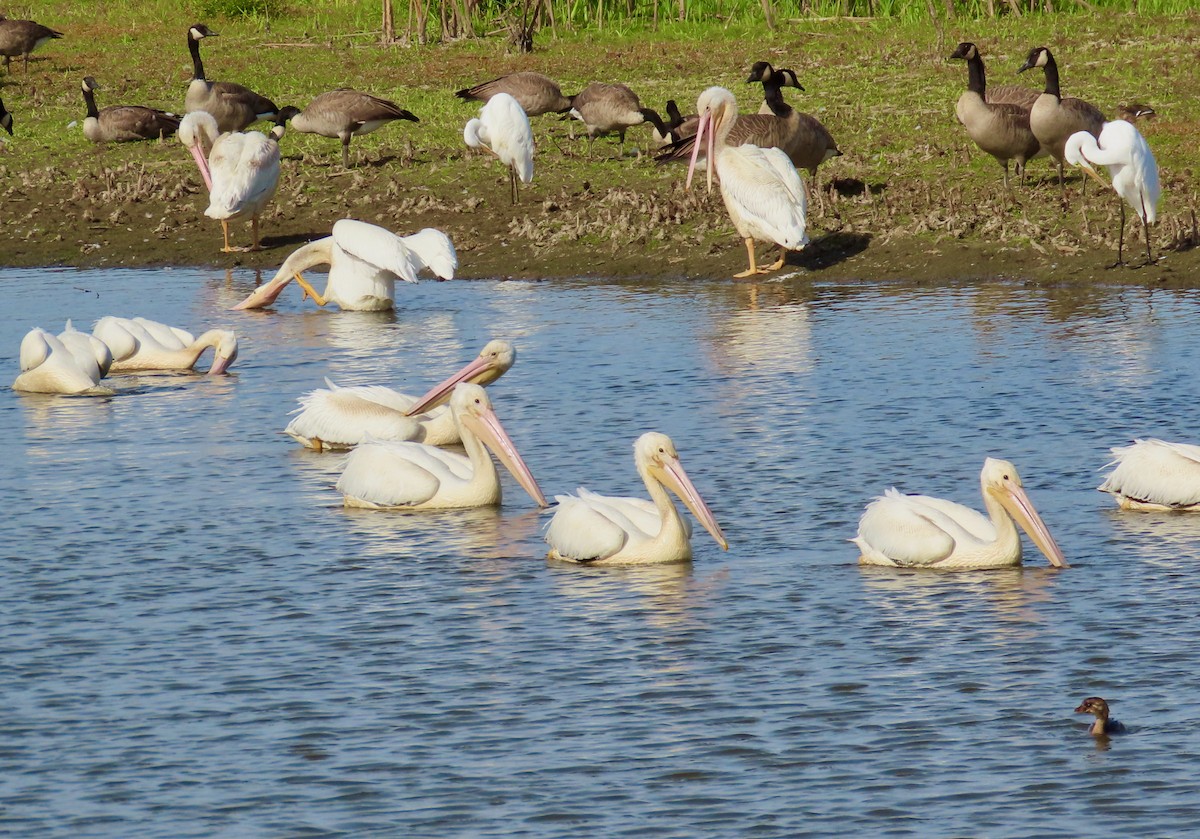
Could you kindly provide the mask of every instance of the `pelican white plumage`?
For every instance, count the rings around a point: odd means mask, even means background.
[[[450,398],[450,410],[459,429],[466,456],[428,445],[412,442],[365,441],[350,453],[337,485],[346,506],[398,510],[498,506],[501,501],[501,487],[497,471],[489,453],[489,448],[540,507],[548,506],[544,495],[493,410],[485,390],[477,384],[459,383]]]
[[[221,221],[224,238],[223,253],[236,250],[229,245],[228,220],[247,216],[251,218],[254,242],[250,250],[260,250],[259,215],[276,192],[280,171],[280,153],[278,143],[284,132],[283,125],[276,125],[269,136],[255,131],[220,134],[216,119],[206,111],[193,111],[185,116],[179,125],[178,136],[194,157],[210,194],[210,203],[204,215]],[[211,149],[206,157],[203,145],[207,143]]]
[[[1067,139],[1064,151],[1065,162],[1080,167],[1102,184],[1105,184],[1092,165],[1106,165],[1112,180],[1111,188],[1124,200],[1120,207],[1120,226],[1117,264],[1123,264],[1123,243],[1126,202],[1134,211],[1144,226],[1147,261],[1152,262],[1149,227],[1156,222],[1157,208],[1160,196],[1160,184],[1157,163],[1145,139],[1132,123],[1122,119],[1104,123],[1098,139],[1086,131],[1076,132]]]
[[[311,297],[321,307],[333,301],[344,311],[375,311],[393,309],[396,278],[415,283],[421,270],[429,270],[441,279],[452,279],[458,265],[455,248],[447,235],[433,228],[426,228],[408,236],[399,236],[379,226],[351,219],[341,219],[335,223],[329,236],[302,246],[287,258],[274,277],[233,308],[238,310],[260,308],[272,303],[293,278],[304,290],[303,298]],[[303,271],[324,263],[330,266],[327,284],[323,294],[318,294],[302,275]]]
[[[83,350],[73,341],[74,351],[56,336],[40,328],[34,328],[23,337],[20,349],[20,373],[12,385],[13,389],[19,391],[42,393],[73,394],[85,392],[97,386],[100,380],[98,359],[91,354],[91,349]]]
[[[304,446],[321,451],[351,449],[369,438],[378,441],[414,441],[433,446],[446,446],[460,443],[460,437],[453,415],[443,404],[458,383],[469,382],[484,386],[493,382],[510,369],[516,358],[515,348],[507,340],[493,340],[488,343],[474,360],[419,398],[400,393],[387,387],[374,385],[338,387],[326,379],[327,388],[314,390],[299,398],[300,407],[284,432]]]
[[[1016,528],[1018,523],[1055,567],[1067,567],[1066,559],[1023,489],[1022,480],[1011,462],[988,457],[981,473],[981,490],[989,517],[985,517],[971,508],[939,498],[915,495],[902,495],[893,488],[869,504],[860,520],[858,534],[852,541],[861,551],[860,564],[963,570],[987,569],[1020,565],[1022,556],[1020,538]]]
[[[107,345],[113,352],[112,373],[124,373],[151,370],[192,370],[207,348],[213,348],[214,354],[208,373],[212,375],[223,374],[238,356],[239,348],[235,334],[231,330],[217,329],[208,330],[198,337],[185,330],[140,317],[130,319],[105,315],[94,324],[92,335]]]
[[[601,496],[579,487],[577,496],[556,496],[559,507],[546,532],[545,540],[551,547],[548,558],[592,565],[638,565],[683,562],[691,559],[690,524],[681,517],[667,491],[675,492],[723,549],[727,549],[728,543],[714,516],[684,470],[672,440],[665,434],[650,431],[638,438],[634,445],[635,464],[652,499]]]
[[[518,181],[528,184],[532,181],[533,171],[534,140],[528,117],[516,99],[510,94],[501,92],[493,95],[481,109],[479,116],[468,121],[464,129],[464,140],[470,148],[485,148],[497,156],[509,169],[512,204],[519,203],[519,190]]]
[[[747,249],[749,269],[734,276],[740,278],[783,268],[787,251],[802,249],[809,241],[806,231],[807,198],[800,175],[785,153],[778,148],[762,148],[752,145],[728,146],[725,141],[737,118],[736,100],[731,92],[721,87],[710,87],[701,94],[696,104],[700,118],[686,182],[689,189],[706,130],[708,133],[708,147],[705,151],[708,187],[711,191],[714,167],[719,177],[721,193],[728,212]],[[778,244],[782,250],[779,260],[768,268],[759,268],[756,262],[754,245],[755,239]]]
[[[1200,511],[1200,446],[1154,439],[1136,440],[1129,446],[1110,449],[1114,459],[1108,466],[1116,466],[1098,489],[1114,496],[1121,509],[1132,511]]]
[[[75,358],[81,369],[85,371],[88,377],[97,381],[109,374],[114,360],[112,352],[108,345],[94,336],[77,330],[72,326],[72,321],[67,319],[64,330],[57,337]]]

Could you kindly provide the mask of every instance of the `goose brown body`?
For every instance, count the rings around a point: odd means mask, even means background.
[[[498,93],[507,93],[515,99],[529,117],[548,113],[567,113],[572,107],[571,99],[563,95],[558,83],[544,74],[530,71],[524,71],[506,75],[456,92],[455,96],[468,101],[488,101]]]
[[[94,143],[115,142],[127,142],[168,137],[177,132],[180,122],[180,116],[145,106],[123,105],[109,106],[99,110],[96,104],[94,92],[99,87],[90,75],[83,80],[82,93],[88,113],[83,123],[83,132],[86,138]]]
[[[420,121],[417,116],[393,102],[364,92],[346,88],[341,88],[318,95],[302,112],[293,107],[285,107],[280,113],[280,119],[290,119],[292,128],[301,133],[312,133],[341,140],[342,145],[343,166],[349,169],[349,148],[352,137],[368,134],[395,120]]]
[[[1052,53],[1045,47],[1037,47],[1031,51],[1025,63],[1017,72],[1039,67],[1043,68],[1046,84],[1043,93],[1039,95],[1030,110],[1030,128],[1044,150],[1055,159],[1061,185],[1063,181],[1063,165],[1065,144],[1069,136],[1078,131],[1086,131],[1098,138],[1105,121],[1103,113],[1093,105],[1081,99],[1061,96],[1058,67]]]
[[[185,97],[185,111],[189,113],[200,110],[210,113],[214,118],[221,133],[239,132],[261,118],[273,120],[278,116],[279,109],[274,102],[242,85],[230,82],[214,82],[206,79],[203,64],[200,56],[199,43],[204,37],[218,37],[206,25],[198,23],[188,29],[188,45],[193,64],[193,77]]]
[[[64,34],[31,20],[9,20],[0,14],[0,53],[4,58],[5,69],[9,71],[11,58],[18,55],[23,57],[24,68],[27,72],[30,53],[50,40],[62,38]]]

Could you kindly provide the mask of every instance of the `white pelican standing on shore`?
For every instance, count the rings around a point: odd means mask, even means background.
[[[321,308],[331,302],[348,311],[377,311],[393,309],[396,278],[415,284],[420,270],[428,269],[441,279],[452,279],[458,266],[455,248],[447,235],[433,228],[426,228],[408,236],[399,236],[379,226],[351,219],[342,219],[334,223],[331,235],[300,247],[287,258],[274,277],[232,308],[236,310],[261,308],[272,303],[294,278],[304,291],[302,299],[311,297]],[[302,272],[316,265],[330,265],[326,289],[319,295],[302,276]]]
[[[1110,449],[1114,459],[1108,466],[1116,467],[1105,479],[1099,490],[1114,495],[1121,510],[1138,511],[1200,511],[1200,446],[1154,439],[1136,440],[1129,446]]]
[[[732,92],[720,87],[710,87],[697,99],[697,110],[700,117],[686,183],[689,189],[706,130],[708,133],[708,147],[705,151],[708,187],[711,192],[714,167],[719,177],[721,193],[728,212],[747,249],[749,269],[734,276],[741,278],[780,269],[785,264],[787,251],[801,249],[807,244],[806,219],[807,200],[800,175],[785,153],[778,148],[763,148],[753,145],[727,146],[726,138],[737,119],[737,105]],[[755,239],[780,245],[780,260],[765,269],[757,265],[755,254]]]
[[[858,534],[852,541],[861,550],[860,563],[885,566],[969,570],[1020,566],[1022,554],[1020,538],[1015,525],[1020,525],[1055,567],[1068,567],[1065,557],[1024,491],[1021,479],[1012,463],[988,457],[981,473],[981,490],[990,519],[965,506],[942,499],[916,495],[902,495],[893,488],[869,504],[860,520]]]
[[[75,351],[54,335],[40,328],[34,328],[24,336],[20,348],[20,373],[12,385],[13,390],[40,393],[75,394],[87,391],[99,385],[100,377],[100,359]]]
[[[468,121],[464,129],[464,140],[469,148],[484,148],[491,152],[509,169],[511,204],[519,204],[519,182],[528,184],[532,181],[533,171],[534,140],[528,117],[516,99],[508,93],[501,92],[493,95],[481,109],[479,116]]]
[[[501,487],[497,471],[489,453],[489,448],[540,507],[548,506],[544,495],[493,410],[485,390],[477,384],[460,383],[450,397],[450,410],[457,424],[466,456],[421,443],[365,441],[350,453],[337,485],[346,506],[398,510],[433,509],[497,506],[501,503]]]
[[[130,319],[105,315],[94,324],[92,335],[107,344],[113,353],[112,373],[124,373],[151,370],[170,370],[181,371],[193,369],[204,352],[211,347],[213,351],[213,360],[208,371],[209,375],[222,375],[236,359],[239,351],[237,338],[231,330],[210,329],[197,338],[185,330],[140,317]]]
[[[680,515],[667,490],[676,494],[724,550],[728,543],[714,516],[684,470],[672,440],[665,434],[649,432],[638,438],[634,445],[635,464],[652,499],[601,496],[579,487],[577,496],[555,496],[559,506],[546,532],[545,540],[551,547],[547,558],[593,565],[639,565],[684,562],[692,558],[690,524]]]
[[[339,387],[326,379],[327,389],[317,389],[299,397],[300,407],[284,432],[304,446],[320,451],[352,448],[367,439],[378,441],[412,441],[434,446],[446,446],[460,443],[460,436],[453,415],[444,404],[457,384],[466,381],[486,387],[510,369],[516,358],[515,348],[507,340],[493,340],[486,345],[476,358],[421,397],[416,398],[382,386],[371,385]]]
[[[204,215],[221,221],[224,238],[223,252],[228,253],[246,248],[234,249],[229,244],[229,220],[249,216],[252,222],[253,240],[252,251],[260,250],[259,215],[276,192],[280,171],[280,152],[278,144],[284,133],[283,125],[276,125],[269,136],[253,131],[220,134],[216,119],[206,111],[193,111],[182,118],[177,135],[194,157],[210,194],[210,203]],[[203,146],[206,142],[210,149],[206,157]]]

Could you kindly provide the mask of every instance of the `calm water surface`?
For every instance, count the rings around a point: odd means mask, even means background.
[[[5,271],[8,313],[0,328],[11,383],[21,336],[34,324],[58,330],[67,316],[86,329],[101,314],[142,315],[193,329],[231,324],[243,344],[234,375],[116,377],[113,397],[42,397],[3,392],[0,407],[3,575],[0,829],[24,836],[890,836],[1181,835],[1200,822],[1200,645],[1196,631],[1200,517],[1120,514],[1096,488],[1109,447],[1146,435],[1198,441],[1200,295],[1126,288],[1055,292],[1007,285],[948,288],[493,282],[426,283],[401,289],[395,315],[315,312],[289,290],[273,313],[225,312],[253,286],[254,274],[176,271]],[[646,429],[669,432],[731,542],[725,554],[698,528],[694,564],[636,571],[548,565],[540,535],[547,520],[507,476],[503,509],[410,515],[344,510],[333,488],[341,457],[304,451],[280,434],[297,397],[329,377],[341,384],[380,382],[418,393],[462,364],[493,336],[515,341],[518,363],[492,390],[497,410],[548,496],[576,488],[640,495],[630,443]],[[1074,567],[1057,573],[1029,546],[1025,569],[952,575],[859,568],[850,538],[864,503],[890,485],[979,505],[978,472],[986,454],[1011,458]],[[1071,709],[1088,694],[1104,695],[1134,732],[1099,748]]]

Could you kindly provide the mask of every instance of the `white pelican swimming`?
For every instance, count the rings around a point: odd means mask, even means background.
[[[101,378],[99,359],[76,344],[74,351],[56,336],[39,328],[33,328],[22,340],[20,350],[20,373],[12,385],[14,390],[27,392],[69,394],[81,393],[97,386]]]
[[[208,330],[197,338],[185,330],[140,317],[130,319],[105,315],[93,327],[93,336],[108,345],[113,354],[112,373],[124,373],[149,370],[192,370],[206,349],[213,348],[214,353],[208,374],[213,375],[223,374],[237,358],[239,349],[237,338],[232,331],[221,329]]]
[[[869,504],[860,520],[858,536],[852,540],[861,550],[860,563],[874,565],[966,570],[1019,566],[1022,554],[1016,523],[1020,525],[1054,566],[1068,567],[1064,556],[1024,491],[1020,476],[1011,462],[988,457],[981,473],[981,490],[990,519],[963,505],[933,497],[901,494],[893,488]]]
[[[349,454],[337,485],[346,506],[379,509],[435,509],[495,506],[501,503],[501,487],[498,474],[489,454],[489,448],[540,507],[548,506],[544,495],[493,410],[485,390],[479,385],[463,383],[457,385],[450,399],[450,409],[458,426],[466,456],[421,443],[364,441]]]
[[[467,381],[486,387],[510,369],[516,358],[515,348],[507,341],[494,339],[486,345],[476,358],[421,397],[416,398],[382,386],[338,387],[327,379],[328,389],[317,389],[299,398],[300,406],[284,432],[303,445],[320,451],[352,448],[367,439],[378,441],[413,441],[435,446],[459,444],[460,438],[453,415],[443,404],[458,383]]]
[[[485,148],[494,154],[509,170],[511,203],[519,203],[519,182],[531,183],[533,175],[534,140],[528,117],[516,99],[508,93],[501,92],[493,95],[482,108],[478,117],[468,121],[464,129],[464,141],[470,148]]]
[[[1132,446],[1111,448],[1114,459],[1109,465],[1116,467],[1105,479],[1099,490],[1113,495],[1121,509],[1135,511],[1200,511],[1200,446],[1148,439],[1134,441]]]
[[[651,499],[603,496],[578,488],[578,496],[556,496],[559,507],[548,528],[545,540],[551,546],[548,558],[596,565],[637,565],[682,562],[691,559],[690,524],[680,515],[666,490],[676,493],[723,549],[728,549],[728,542],[713,515],[685,472],[671,439],[663,433],[649,432],[638,438],[634,445],[635,463]]]
[[[112,351],[107,344],[90,334],[78,331],[72,326],[72,321],[67,319],[64,330],[57,337],[75,358],[81,369],[85,371],[88,377],[98,380],[108,375],[114,361]]]
[[[1118,264],[1123,264],[1123,241],[1125,221],[1125,203],[1131,207],[1143,224],[1145,234],[1147,262],[1152,261],[1149,228],[1155,221],[1161,191],[1157,164],[1146,140],[1131,123],[1123,119],[1104,123],[1098,139],[1086,131],[1075,132],[1067,139],[1064,152],[1064,161],[1082,169],[1102,184],[1103,180],[1093,168],[1093,164],[1107,166],[1112,182],[1112,189],[1124,200],[1120,205],[1120,226],[1118,252]]]
[[[737,119],[737,105],[732,92],[720,87],[709,87],[696,101],[700,118],[686,182],[689,189],[706,130],[709,134],[706,155],[707,180],[710,191],[714,166],[720,180],[720,190],[729,215],[747,248],[749,269],[734,276],[740,278],[783,268],[788,250],[799,250],[807,244],[806,219],[807,200],[801,178],[785,152],[777,148],[763,148],[753,145],[727,146],[726,138]],[[759,268],[756,262],[754,244],[756,239],[777,244],[782,248],[779,260],[768,268]]]
[[[452,279],[458,266],[455,248],[447,235],[433,228],[426,228],[408,236],[399,236],[379,226],[351,219],[342,219],[334,223],[330,236],[310,243],[293,252],[285,261],[271,281],[263,285],[233,308],[240,309],[262,308],[273,302],[293,278],[320,307],[335,302],[342,310],[363,311],[387,310],[393,308],[396,278],[415,283],[419,270],[428,269],[441,279]],[[318,294],[300,273],[317,265],[331,265],[324,294]]]
[[[250,250],[260,251],[259,216],[277,189],[280,170],[280,153],[278,143],[284,132],[283,125],[276,125],[269,136],[254,131],[219,134],[216,119],[206,111],[193,111],[185,116],[179,125],[178,136],[194,157],[210,193],[210,203],[204,215],[221,221],[224,238],[223,251],[227,253],[237,250],[229,245],[228,220],[248,216],[252,219],[253,245]],[[211,149],[206,159],[203,143],[208,143]]]

